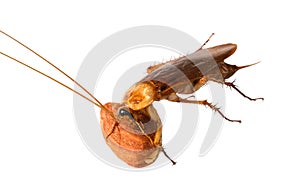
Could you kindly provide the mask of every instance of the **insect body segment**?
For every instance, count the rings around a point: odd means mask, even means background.
[[[144,108],[148,106],[154,102],[156,100],[157,100],[158,95],[156,94],[157,90],[156,86],[154,85],[150,82],[139,82],[131,87],[127,92],[123,102],[127,104],[129,108],[130,108],[133,110],[139,110]]]

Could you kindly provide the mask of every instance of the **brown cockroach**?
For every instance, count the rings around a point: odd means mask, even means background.
[[[32,52],[62,73],[87,93],[90,98],[64,84],[44,73],[2,52],[0,54],[5,56],[45,76],[79,95],[92,103],[101,109],[100,114],[100,119],[102,131],[107,143],[116,155],[130,166],[141,167],[147,166],[153,163],[161,151],[174,164],[176,163],[167,155],[162,146],[162,124],[158,114],[152,104],[154,101],[158,101],[164,99],[175,102],[190,103],[206,105],[220,114],[227,120],[235,122],[240,122],[240,120],[233,120],[229,119],[215,106],[205,100],[200,101],[181,98],[178,94],[192,94],[207,82],[212,81],[224,84],[235,89],[243,96],[251,100],[264,99],[262,98],[251,98],[242,93],[233,83],[224,81],[230,77],[238,70],[252,65],[241,66],[229,65],[223,61],[236,51],[237,46],[234,44],[225,44],[206,49],[202,49],[209,39],[195,52],[189,55],[164,63],[149,67],[147,70],[148,75],[128,89],[124,97],[122,103],[106,103],[105,106],[81,85],[68,75],[56,66],[36,52],[3,31],[0,32]]]
[[[224,60],[233,54],[237,50],[237,45],[230,43],[217,46],[206,49],[202,48],[209,40],[213,34],[209,38],[198,50],[191,54],[172,60],[168,62],[150,66],[147,70],[148,75],[132,86],[126,93],[122,103],[126,104],[131,109],[136,111],[144,108],[150,105],[155,101],[159,101],[164,99],[169,101],[176,102],[198,104],[204,105],[210,107],[212,110],[216,111],[225,119],[232,122],[242,122],[239,120],[232,120],[228,118],[221,112],[219,108],[206,100],[191,100],[182,98],[177,94],[192,94],[209,81],[211,81],[226,85],[234,89],[247,99],[254,101],[259,99],[263,101],[263,98],[251,98],[239,90],[233,82],[227,82],[226,79],[230,78],[236,71],[253,65],[257,63],[243,66],[230,65],[224,62]]]
[[[163,99],[176,102],[199,104],[205,105],[218,112],[225,119],[232,122],[242,122],[239,120],[232,120],[228,118],[214,105],[205,100],[198,101],[181,98],[178,94],[192,94],[209,81],[212,81],[224,84],[236,90],[243,96],[253,101],[264,98],[250,98],[238,89],[233,82],[226,82],[226,80],[239,70],[254,65],[239,66],[227,64],[223,61],[234,53],[237,48],[236,44],[225,44],[206,49],[202,47],[208,42],[209,38],[196,52],[165,63],[158,64],[154,66],[150,66],[147,70],[147,75],[142,79],[131,87],[127,91],[121,104],[112,104],[112,109],[110,104],[106,105],[109,110],[119,110],[119,115],[123,115],[128,118],[123,120],[127,122],[131,120],[139,123],[139,119],[135,117],[137,111],[144,111],[147,107],[151,106],[154,101],[158,101]],[[139,129],[129,135],[131,137],[136,133],[138,137],[144,136],[145,140],[149,139],[147,149],[143,149],[141,155],[136,155],[121,151],[119,147],[120,143],[120,136],[127,136],[121,131],[114,130],[116,122],[108,115],[106,111],[101,111],[101,115],[102,127],[107,136],[114,136],[114,138],[108,138],[108,142],[110,146],[118,156],[129,164],[138,167],[148,165],[149,161],[153,162],[158,155],[160,150],[175,164],[168,156],[161,147],[161,128],[158,128],[156,133],[149,131],[151,136]],[[144,157],[144,151],[149,149],[154,151],[147,155],[147,161]],[[108,120],[112,120],[110,124],[106,126]],[[137,161],[141,161],[137,165],[133,164]],[[128,148],[139,147],[130,145]],[[133,155],[138,156],[131,160]],[[134,129],[133,125],[130,129]],[[148,129],[154,129],[150,127]]]

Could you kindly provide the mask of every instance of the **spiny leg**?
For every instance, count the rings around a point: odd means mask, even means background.
[[[161,147],[161,150],[166,157],[172,162],[172,165],[175,165],[177,163],[175,161],[170,158],[170,157],[165,151],[163,147]]]
[[[234,81],[232,82],[225,82],[225,85],[229,86],[229,87],[234,89],[244,97],[252,101],[260,100],[264,100],[264,98],[251,98],[243,93],[244,92],[240,91],[234,83]]]
[[[209,37],[201,46],[198,50],[204,49],[203,48],[209,41],[214,34],[213,32]]]
[[[207,102],[207,100],[198,100],[200,101],[194,100],[190,100],[181,98],[177,95],[176,94],[172,94],[168,100],[171,101],[176,102],[189,103],[196,104],[200,104],[206,106],[207,106],[213,110],[217,112],[225,119],[231,122],[237,122],[241,123],[241,120],[233,120],[226,117],[220,110],[221,109],[217,107],[211,103]]]
[[[144,130],[142,126],[141,127],[142,123],[137,123],[140,130],[149,140],[151,143],[152,144],[156,146],[155,142],[150,138],[151,137],[147,135]],[[162,146],[160,146],[160,148],[163,153],[167,158],[168,159],[170,160],[173,165],[177,164],[176,163],[175,161],[171,159],[171,157],[167,154]]]
[[[241,120],[233,120],[226,117],[220,110],[221,109],[212,104],[208,102],[206,101],[208,100],[202,100],[200,101],[194,101],[197,102],[199,104],[201,104],[207,106],[213,110],[217,112],[225,119],[231,122],[237,122],[241,123]]]

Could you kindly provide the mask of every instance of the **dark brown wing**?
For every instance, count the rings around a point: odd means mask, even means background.
[[[141,82],[146,81],[152,81],[157,83],[162,87],[168,87],[172,88],[174,92],[178,93],[187,94],[193,93],[197,88],[193,87],[198,83],[198,81],[205,76],[206,80],[211,80],[219,82],[225,82],[220,69],[224,62],[222,61],[233,53],[236,47],[232,44],[227,44],[214,47],[207,49],[202,49],[184,57],[168,62],[156,69],[150,72],[146,77],[141,80]]]

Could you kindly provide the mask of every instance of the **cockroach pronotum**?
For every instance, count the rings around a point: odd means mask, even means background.
[[[209,41],[210,37],[198,50],[191,54],[163,63],[152,66],[147,69],[147,75],[141,80],[128,89],[121,103],[110,103],[103,104],[79,83],[59,68],[39,54],[24,44],[8,34],[0,30],[2,34],[18,43],[46,62],[68,78],[86,92],[87,96],[79,92],[33,67],[1,51],[0,54],[52,80],[82,97],[101,109],[100,114],[100,122],[103,135],[111,149],[118,157],[129,165],[135,167],[144,167],[153,163],[161,151],[174,165],[175,163],[167,154],[162,146],[162,124],[159,116],[152,104],[153,102],[165,99],[173,102],[192,103],[205,105],[218,112],[224,119],[234,122],[242,122],[239,120],[232,120],[228,118],[214,105],[204,100],[200,101],[181,98],[179,94],[192,94],[207,82],[212,81],[224,84],[236,90],[243,96],[251,100],[264,99],[262,98],[250,98],[243,93],[231,82],[224,81],[232,76],[237,70],[254,65],[239,66],[226,64],[224,60],[234,53],[237,47],[235,44],[225,44],[206,49],[203,49],[204,45]]]

